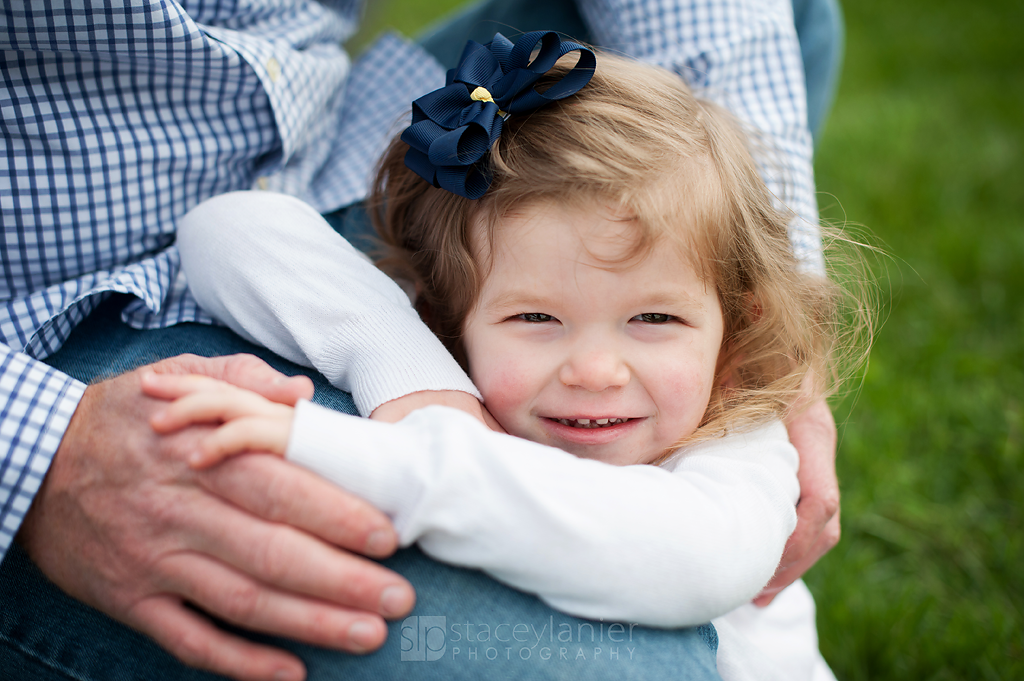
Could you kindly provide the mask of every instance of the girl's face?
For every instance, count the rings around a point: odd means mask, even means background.
[[[653,462],[699,426],[714,384],[724,322],[716,291],[704,283],[675,246],[658,244],[646,258],[615,265],[633,242],[633,225],[601,206],[582,212],[543,202],[516,212],[499,222],[492,250],[488,249],[482,224],[475,225],[476,258],[490,269],[475,306],[464,323],[464,342],[472,376],[493,416],[511,434],[562,449],[576,455],[621,465]]]

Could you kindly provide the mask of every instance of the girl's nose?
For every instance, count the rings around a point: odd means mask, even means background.
[[[599,349],[592,348],[572,353],[563,364],[559,373],[559,377],[564,386],[577,387],[593,392],[600,392],[607,389],[626,385],[630,379],[630,369],[619,354],[611,349]]]

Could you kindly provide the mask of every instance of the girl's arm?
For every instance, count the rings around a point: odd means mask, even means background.
[[[681,626],[705,622],[749,600],[769,578],[795,521],[796,457],[780,423],[692,447],[666,467],[642,466],[618,467],[576,458],[560,450],[491,432],[460,411],[436,407],[417,411],[395,426],[338,414],[303,401],[295,410],[206,377],[148,375],[141,382],[147,395],[174,401],[151,421],[156,431],[167,433],[196,422],[221,424],[189,461],[201,468],[237,452],[256,451],[283,454],[376,505],[391,516],[404,546],[417,541],[425,552],[442,561],[485,570],[499,580],[537,595],[556,608],[579,616],[631,621],[656,626]]]
[[[286,195],[254,191],[229,193],[207,200],[188,213],[179,225],[177,243],[189,288],[202,307],[243,337],[301,365],[315,367],[336,386],[351,393],[360,413],[367,416],[381,404],[417,391],[461,391],[480,398],[476,388],[436,337],[423,325],[404,292],[337,233],[307,204]]]
[[[577,458],[563,451],[490,431],[460,412],[435,406],[415,412],[398,424],[382,424],[350,417],[302,401],[296,410],[287,456],[373,503],[392,517],[403,546],[417,542],[426,553],[442,561],[483,570],[514,587],[536,594],[551,606],[577,616],[631,621],[654,626],[685,626],[703,623],[751,600],[771,577],[795,523],[797,457],[781,423],[693,447],[670,468],[649,466],[618,467]]]

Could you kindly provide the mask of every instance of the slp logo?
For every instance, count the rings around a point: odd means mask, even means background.
[[[435,661],[443,657],[446,647],[446,616],[410,616],[403,621],[401,628],[401,661]]]

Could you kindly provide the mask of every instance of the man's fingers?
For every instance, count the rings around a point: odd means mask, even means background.
[[[350,614],[377,622],[382,611],[399,616],[410,609],[415,596],[406,581],[375,564],[363,563],[331,545],[367,547],[377,556],[393,551],[398,540],[386,516],[308,472],[272,456],[244,456],[207,471],[190,470],[184,461],[212,428],[200,425],[159,437],[148,421],[167,404],[140,392],[141,370],[88,386],[18,537],[39,567],[66,592],[145,632],[183,661],[242,679],[270,679],[278,672],[297,679],[305,675],[301,664],[289,654],[234,638],[175,599],[184,595],[206,612],[232,612],[244,627],[246,609],[212,606],[217,594],[196,586],[205,582],[202,574],[191,573],[193,589],[179,588],[176,577],[160,567],[168,557],[188,555],[219,566],[222,572],[239,575],[264,591],[345,613],[350,601],[367,605],[369,612]],[[182,375],[213,368],[211,378],[231,378],[233,364],[202,358],[178,359],[149,368]],[[273,601],[252,611],[264,629],[279,630],[276,621],[295,622],[292,610]],[[296,625],[288,635],[294,639],[310,638],[308,629]],[[384,635],[371,624],[368,639]],[[233,466],[248,459],[264,463]],[[311,610],[312,621],[325,618]],[[348,638],[357,638],[349,626]]]
[[[838,524],[839,504],[839,498],[838,489],[830,487],[822,496],[802,497],[797,507],[798,525],[798,530],[802,524],[806,534],[801,543],[808,548],[815,543],[828,525],[835,519]],[[798,536],[797,532],[793,536]]]
[[[174,400],[196,392],[215,390],[227,384],[223,381],[200,374],[166,374],[144,369],[140,374],[140,383],[143,393],[151,397],[166,400]]]
[[[154,372],[169,374],[202,374],[255,392],[272,401],[292,406],[300,399],[311,399],[314,393],[312,380],[303,375],[290,377],[279,372],[262,360],[252,355],[242,354],[220,357],[209,358],[186,354],[163,360],[151,366]]]
[[[839,521],[839,488],[835,470],[836,432],[835,422],[827,403],[822,399],[816,399],[787,423],[790,440],[799,455],[800,463],[797,475],[801,491],[797,512],[798,521],[795,531],[788,541],[778,570],[773,578],[753,603],[760,606],[768,605],[777,593],[794,582],[838,541]],[[805,384],[805,394],[814,395],[814,377],[808,374]]]
[[[339,547],[373,557],[387,557],[397,548],[397,536],[387,516],[373,506],[310,472],[272,456],[250,455],[229,460],[198,475],[197,480],[210,491],[261,518],[298,528]]]
[[[129,615],[129,623],[155,640],[172,654],[187,664],[244,681],[302,681],[306,676],[304,666],[298,658],[281,650],[256,644],[229,634],[215,626],[203,616],[188,609],[178,600],[169,596],[158,596],[138,602]]]
[[[314,596],[325,601],[389,617],[404,615],[412,604],[414,597],[412,588],[405,579],[366,559],[343,552],[307,534],[278,524],[253,522],[243,511],[201,503],[193,509],[196,522],[202,529],[192,540],[192,549],[235,567],[257,581],[283,591]],[[216,523],[205,520],[213,515],[217,515]]]
[[[826,553],[838,543],[840,536],[840,517],[838,511],[825,525],[823,529],[813,537],[797,537],[797,532],[792,536],[784,554],[780,568],[766,587],[753,601],[755,605],[762,607],[768,606],[777,594],[798,579]],[[799,540],[799,545],[794,539]]]
[[[170,588],[189,601],[203,604],[204,610],[226,621],[268,634],[297,638],[312,644],[355,653],[365,653],[378,648],[386,639],[387,629],[382,618],[368,612],[360,612],[323,601],[305,598],[271,588],[220,563],[195,554],[179,554],[164,559],[160,568],[168,575]]]
[[[837,494],[822,498],[816,497],[802,498],[797,507],[798,524],[788,541],[780,565],[780,572],[803,562],[806,556],[812,556],[811,565],[835,544],[827,546],[819,554],[815,550],[824,544],[822,539],[833,520],[837,540],[839,503]]]

